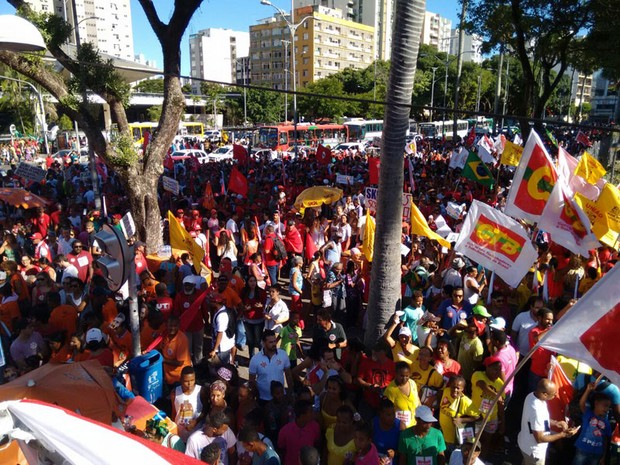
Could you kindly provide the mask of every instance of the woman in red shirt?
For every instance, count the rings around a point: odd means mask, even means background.
[[[245,328],[250,359],[254,353],[254,348],[260,351],[260,343],[265,322],[263,311],[267,297],[265,291],[259,287],[255,276],[250,275],[245,286],[241,292],[241,297],[243,309],[243,319]]]

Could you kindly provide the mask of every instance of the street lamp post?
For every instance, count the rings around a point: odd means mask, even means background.
[[[476,106],[475,110],[477,114],[478,113],[480,108],[481,90],[481,80],[482,76],[480,75],[478,75],[477,90],[477,95]]]
[[[433,122],[433,114],[434,96],[435,78],[435,74],[438,67],[432,67],[432,81],[431,92],[430,113],[430,117],[429,121]]]
[[[37,97],[39,106],[41,110],[41,124],[43,135],[44,135],[45,153],[49,156],[49,147],[47,133],[47,125],[45,113],[45,110],[41,93],[37,90],[35,86],[29,82],[19,79],[6,76],[0,76],[0,79],[4,79],[25,84],[31,88]]]
[[[294,147],[295,151],[295,156],[297,159],[298,153],[297,113],[297,102],[296,83],[297,79],[296,72],[295,34],[298,27],[302,25],[307,19],[311,17],[310,15],[303,18],[297,23],[294,22],[294,0],[291,0],[291,8],[290,21],[286,18],[286,14],[283,10],[272,3],[268,0],[262,0],[259,2],[263,5],[270,6],[276,10],[280,15],[282,19],[286,24],[290,34],[291,39],[292,57],[291,64],[292,72],[293,94],[293,115],[294,135],[295,143]]]
[[[284,62],[284,71],[285,101],[284,110],[285,108],[285,115],[284,122],[288,121],[288,76],[287,72],[288,66],[288,47],[292,44],[291,41],[286,40],[282,40],[285,49]]]

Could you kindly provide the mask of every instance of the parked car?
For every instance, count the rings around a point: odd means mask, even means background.
[[[364,152],[366,147],[366,144],[357,142],[345,142],[337,145],[333,148],[334,153],[335,152],[341,152],[349,150]]]
[[[208,156],[210,162],[216,162],[224,160],[233,159],[233,145],[226,145],[219,148],[212,152]]]
[[[182,162],[192,157],[196,159],[201,164],[207,163],[209,160],[208,154],[204,151],[196,149],[184,149],[173,152],[171,155],[173,162]]]
[[[222,139],[221,138],[221,131],[219,130],[205,130],[204,132],[204,136],[205,140],[207,140],[211,142],[217,142]]]

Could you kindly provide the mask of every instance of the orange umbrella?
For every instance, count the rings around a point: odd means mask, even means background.
[[[22,207],[26,209],[30,208],[43,207],[48,205],[49,201],[26,190],[21,188],[0,188],[0,201],[16,207]]]

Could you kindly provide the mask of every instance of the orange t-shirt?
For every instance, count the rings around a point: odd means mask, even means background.
[[[140,335],[141,350],[143,351],[159,336],[163,334],[164,330],[164,324],[158,329],[154,329],[149,325],[148,321],[145,321],[141,330]]]
[[[164,358],[163,368],[165,380],[167,384],[172,384],[180,381],[181,371],[186,366],[191,366],[191,360],[187,337],[180,329],[173,339],[165,338],[162,342],[161,351]],[[174,366],[165,362],[168,361],[175,361],[182,362],[182,364],[178,366]]]
[[[116,331],[112,330],[110,333],[110,341],[111,339],[110,347],[112,351],[114,358],[114,366],[117,366],[124,361],[130,356],[132,347],[132,338],[131,331],[127,330],[120,336],[117,335]]]
[[[64,344],[57,353],[52,353],[49,362],[62,363],[64,363],[68,361],[72,356],[72,352],[69,348],[67,344]]]
[[[112,299],[108,299],[102,308],[102,313],[104,321],[104,327],[110,324],[118,314],[118,310],[116,304],[116,302]]]
[[[67,340],[76,332],[77,328],[78,311],[73,305],[60,305],[52,310],[49,320],[49,325],[56,331],[65,331]]]
[[[0,305],[0,319],[8,328],[12,333],[13,329],[13,324],[15,319],[19,319],[21,315],[18,303],[17,301],[10,301]]]
[[[14,292],[18,295],[18,300],[22,301],[31,299],[28,286],[26,282],[20,273],[16,272],[11,275],[10,282]],[[19,290],[17,289],[19,285]]]

